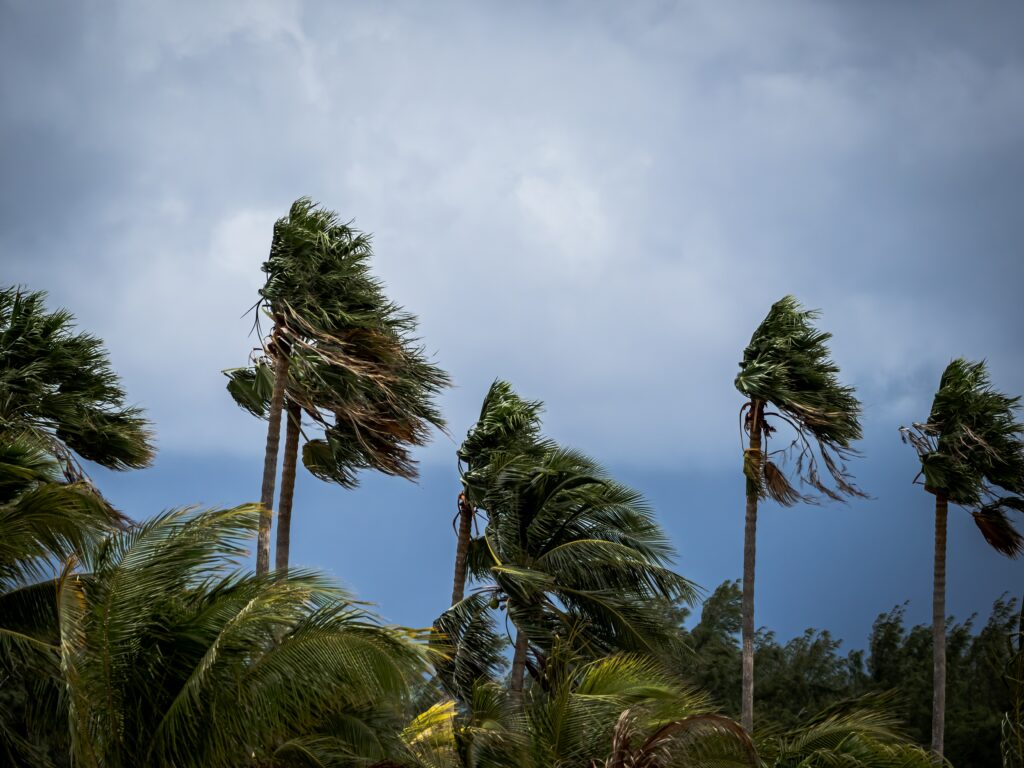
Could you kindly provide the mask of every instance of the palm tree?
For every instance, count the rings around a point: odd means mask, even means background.
[[[457,453],[463,489],[458,498],[458,533],[452,601],[452,606],[464,599],[467,570],[467,560],[474,517],[489,487],[493,486],[496,474],[501,471],[506,459],[516,458],[526,452],[543,452],[543,446],[540,440],[540,414],[544,406],[541,402],[524,400],[514,392],[508,382],[496,379],[491,385],[484,399],[478,420],[470,430]]]
[[[998,552],[1013,558],[1024,550],[1024,541],[1007,516],[1008,511],[1024,512],[1024,425],[1016,419],[1020,398],[1010,397],[993,390],[985,363],[955,359],[945,369],[927,422],[901,428],[904,440],[912,444],[919,456],[925,490],[934,495],[936,509],[933,602],[933,692],[932,749],[939,758],[943,752],[945,704],[945,627],[946,533],[949,502],[968,508],[987,542]]]
[[[74,317],[63,308],[49,313],[45,307],[46,294],[13,287],[0,290],[0,437],[4,440],[25,439],[57,458],[68,480],[79,480],[85,477],[75,455],[114,470],[147,467],[153,458],[152,435],[142,410],[125,405],[125,394],[116,375],[112,371],[102,341],[86,333],[74,333]]]
[[[814,491],[834,500],[863,494],[854,486],[843,462],[854,453],[850,445],[861,437],[860,406],[851,387],[842,386],[837,378],[838,369],[831,360],[827,343],[831,335],[816,329],[812,323],[819,313],[802,309],[794,297],[787,296],[775,303],[745,349],[735,387],[748,400],[741,408],[741,424],[750,441],[744,453],[744,473],[746,477],[746,517],[744,543],[742,626],[742,691],[741,722],[748,731],[753,731],[754,589],[758,500],[766,496],[785,506],[813,499]],[[768,441],[777,430],[777,421],[788,425],[795,434],[790,446],[780,451],[768,451]],[[799,493],[773,458],[795,458],[795,475],[812,490],[810,494]],[[834,482],[830,488],[820,475],[819,460]]]
[[[487,611],[502,607],[515,628],[514,654],[509,688],[518,695],[523,689],[528,665],[534,678],[541,677],[544,661],[556,639],[569,642],[591,659],[612,650],[652,650],[673,643],[678,633],[661,608],[666,600],[692,600],[696,594],[692,584],[666,567],[674,551],[641,495],[611,479],[595,462],[580,453],[550,445],[540,459],[530,452],[506,463],[480,500],[489,517],[485,532],[470,548],[469,567],[476,579],[491,583],[449,609],[439,622],[439,628],[456,637],[468,632],[486,634],[480,627],[491,622]],[[528,657],[531,652],[536,663],[531,665]]]
[[[238,570],[247,542],[259,527],[258,506],[200,512],[169,511],[127,532],[117,533],[84,555],[85,573],[64,572],[57,582],[60,661],[74,763],[85,766],[260,766],[380,764],[405,750],[396,737],[413,685],[426,670],[424,651],[413,632],[383,626],[361,606],[312,571],[256,576]]]
[[[52,752],[60,739],[56,727],[59,697],[56,612],[55,569],[122,523],[88,482],[66,483],[60,481],[61,470],[55,460],[33,442],[23,437],[0,441],[0,692],[0,756],[5,756],[8,764],[47,764],[46,752]]]
[[[337,215],[302,197],[292,205],[288,215],[276,221],[269,258],[262,266],[267,277],[258,306],[274,323],[260,362],[274,375],[266,411],[268,426],[261,497],[263,512],[257,545],[257,572],[269,571],[269,551],[281,421],[289,381],[291,397],[306,414],[329,433],[324,441],[306,443],[306,466],[319,475],[351,486],[356,469],[367,467],[409,478],[417,473],[408,448],[426,443],[431,425],[443,428],[443,421],[432,399],[450,382],[446,374],[430,362],[414,337],[417,319],[387,299],[380,283],[369,272],[370,237],[341,223]],[[278,562],[287,562],[288,535],[284,536]]]

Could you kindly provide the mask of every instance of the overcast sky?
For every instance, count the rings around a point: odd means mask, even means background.
[[[813,622],[859,642],[876,613],[909,598],[913,620],[927,619],[931,523],[926,495],[910,487],[915,459],[898,441],[897,426],[925,417],[942,368],[954,355],[988,359],[999,388],[1024,393],[1021,284],[1024,272],[1024,8],[1021,3],[565,2],[538,3],[132,2],[53,3],[37,0],[0,0],[0,253],[3,282],[45,289],[105,341],[131,395],[156,422],[161,452],[157,467],[132,477],[102,477],[136,516],[189,502],[236,503],[257,496],[263,427],[229,403],[220,369],[244,364],[257,340],[247,335],[273,222],[299,195],[311,195],[375,236],[375,267],[392,297],[420,317],[423,342],[457,384],[442,403],[453,432],[422,452],[423,483],[409,487],[373,480],[353,495],[303,479],[297,502],[296,560],[329,569],[400,622],[425,623],[443,607],[450,575],[454,446],[471,423],[489,381],[499,376],[547,404],[547,431],[595,456],[650,495],[681,550],[679,570],[709,587],[741,572],[742,486],[734,377],[741,350],[772,302],[788,292],[821,311],[845,380],[857,387],[865,408],[864,458],[854,467],[875,499],[846,507],[764,512],[757,619],[790,634]],[[959,615],[986,611],[995,596],[1024,584],[1024,567],[999,559],[961,513],[951,529],[950,608]],[[376,550],[380,527],[399,543]],[[823,586],[841,581],[847,590],[838,601]]]

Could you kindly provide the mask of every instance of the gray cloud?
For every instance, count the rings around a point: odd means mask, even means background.
[[[924,413],[942,365],[953,355],[989,357],[1002,388],[1024,391],[1019,337],[1024,153],[1024,56],[1018,41],[1022,10],[1011,3],[987,14],[953,5],[914,10],[882,4],[731,3],[391,4],[384,8],[338,3],[113,3],[85,12],[23,1],[2,4],[0,243],[5,279],[45,288],[106,340],[135,397],[151,408],[166,450],[257,452],[259,428],[227,403],[219,370],[245,361],[249,320],[238,317],[254,301],[272,222],[295,196],[310,193],[375,235],[378,269],[396,299],[421,316],[423,341],[460,385],[445,400],[456,437],[468,426],[487,382],[499,375],[548,402],[550,430],[612,462],[707,466],[734,459],[738,397],[730,386],[741,349],[771,302],[787,292],[822,310],[839,361],[866,401],[869,430],[884,436]],[[450,444],[443,439],[425,455],[449,460]]]

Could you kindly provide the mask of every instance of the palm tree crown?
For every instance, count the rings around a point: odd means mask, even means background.
[[[769,424],[771,417],[778,417],[795,430],[796,470],[801,480],[829,498],[837,499],[842,495],[859,495],[843,465],[843,461],[853,453],[851,444],[863,436],[859,419],[861,407],[853,388],[840,384],[837,377],[839,370],[831,359],[827,344],[832,334],[814,328],[812,322],[820,315],[816,310],[804,310],[793,296],[787,296],[774,304],[746,347],[735,382],[736,389],[747,398],[745,423],[748,429],[755,423],[766,439],[777,429]],[[781,504],[790,505],[805,498],[794,489],[780,469],[771,461],[766,452],[764,457],[749,457],[745,470],[762,495],[766,494]],[[833,490],[823,482],[818,471],[817,452],[837,487]],[[778,409],[776,414],[762,409],[769,404]],[[758,414],[754,405],[762,408]]]
[[[32,292],[15,287],[0,290],[0,435],[6,440],[24,437],[58,458],[69,480],[84,477],[73,454],[115,470],[146,467],[153,458],[152,435],[142,410],[125,405],[125,393],[111,368],[102,342],[90,334],[73,332],[74,317],[66,310],[46,311],[44,292]]]
[[[991,546],[1002,554],[1013,557],[1024,551],[1024,541],[1008,517],[1008,511],[1024,512],[1024,424],[1017,420],[1020,398],[1007,396],[993,389],[985,363],[956,359],[949,363],[941,378],[928,420],[901,430],[903,437],[917,449],[926,489],[943,496],[953,503],[970,508],[975,522]]]

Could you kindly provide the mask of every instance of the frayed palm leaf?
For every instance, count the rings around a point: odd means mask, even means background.
[[[1024,549],[1024,538],[1011,522],[1004,509],[1012,509],[1016,511],[1024,511],[1024,503],[1021,499],[1012,497],[987,504],[971,513],[976,524],[989,544],[997,551],[1004,555],[1012,558],[1018,556]]]

